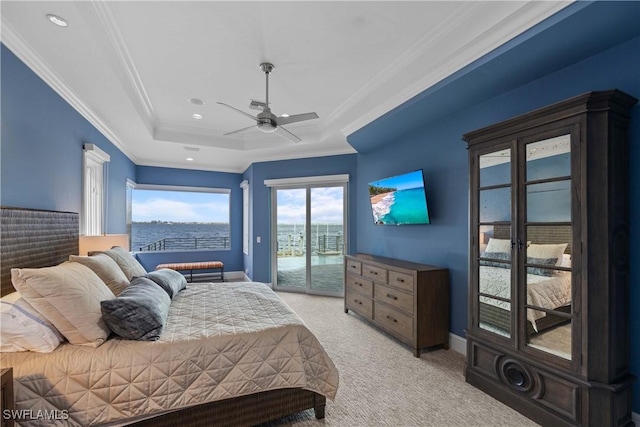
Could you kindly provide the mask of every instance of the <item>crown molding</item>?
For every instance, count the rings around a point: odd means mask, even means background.
[[[135,94],[132,98],[137,109],[143,118],[148,129],[153,129],[156,118],[155,110],[128,48],[111,10],[106,1],[100,0],[91,2],[95,14],[105,30],[111,50],[115,54],[114,69],[119,69],[123,70],[126,82],[130,90],[129,94]]]
[[[434,67],[430,62],[429,49],[434,47],[435,42],[451,35],[441,30],[457,22],[477,16],[483,6],[480,2],[470,5],[466,3],[460,5],[451,20],[445,20],[417,42],[394,63],[385,69],[368,84],[342,105],[329,117],[336,122],[343,115],[348,117],[351,110],[357,111],[358,104],[378,92],[382,92],[383,85],[392,85],[392,79],[401,80],[401,73],[423,76],[410,84],[405,84],[399,92],[379,102],[375,102],[376,106],[359,115],[341,128],[343,135],[348,136],[463,68],[520,34],[569,5],[571,1],[547,2],[529,1],[498,23],[488,28],[472,40],[457,48],[438,66]],[[416,72],[416,69],[429,70],[426,74]]]
[[[2,42],[8,48],[38,76],[72,107],[101,133],[106,138],[134,163],[138,161],[137,157],[129,150],[126,147],[118,137],[110,128],[52,69],[41,56],[36,53],[30,46],[3,17],[1,21],[2,27]]]

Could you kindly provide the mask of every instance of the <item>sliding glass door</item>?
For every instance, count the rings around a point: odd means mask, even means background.
[[[343,259],[345,244],[345,197],[346,183],[337,185],[302,185],[295,188],[273,188],[272,201],[275,234],[272,255],[274,260],[273,281],[275,289],[313,294],[342,296],[344,292],[343,275]]]

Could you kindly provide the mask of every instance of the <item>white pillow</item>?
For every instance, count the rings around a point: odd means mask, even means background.
[[[0,352],[12,352],[31,351],[45,353],[53,351],[65,339],[58,330],[48,321],[44,318],[16,291],[0,299]]]
[[[102,344],[107,338],[111,331],[103,320],[101,310],[100,301],[116,298],[114,294],[98,276],[89,268],[76,262],[65,262],[57,266],[32,269],[11,269],[13,285],[25,300],[58,329],[66,338],[72,344],[96,347]]]
[[[511,253],[511,241],[507,239],[490,238],[486,248],[484,252],[489,252],[493,253],[496,252],[500,252]]]
[[[143,276],[148,273],[138,261],[135,256],[123,248],[118,246],[114,246],[110,250],[102,252],[112,258],[119,266],[129,281],[138,276]]]
[[[99,253],[92,256],[82,256],[70,255],[69,261],[73,262],[77,262],[90,268],[109,288],[117,297],[130,283],[125,274],[116,262],[109,256],[103,253]]]
[[[554,258],[557,260],[555,265],[559,266],[562,264],[564,252],[568,244],[565,243],[561,244],[532,244],[528,246],[527,251],[527,258],[538,258],[545,259]]]
[[[563,254],[562,259],[560,266],[564,267],[571,268],[572,265],[571,256],[570,254]]]

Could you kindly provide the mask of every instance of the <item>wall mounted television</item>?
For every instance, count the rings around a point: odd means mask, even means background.
[[[369,192],[374,222],[375,224],[386,225],[429,224],[430,220],[424,185],[423,170],[418,170],[412,172],[378,180],[369,183]]]

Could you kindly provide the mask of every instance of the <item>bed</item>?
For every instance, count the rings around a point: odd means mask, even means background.
[[[527,274],[527,291],[528,304],[565,313],[569,312],[571,301],[571,274],[567,272],[562,272],[552,277]],[[496,328],[498,333],[505,333],[510,330],[511,318],[509,303],[488,297],[480,296],[480,321],[486,329]],[[503,268],[488,266],[480,266],[480,292],[508,299],[511,289],[511,270]],[[527,309],[527,326],[529,335],[535,334],[565,322],[567,318],[535,310]]]
[[[154,341],[138,341],[121,339],[113,334],[102,344],[96,347],[63,343],[49,353],[26,352],[0,353],[0,367],[13,367],[16,408],[35,411],[64,411],[66,419],[58,421],[64,425],[254,425],[313,408],[317,418],[323,418],[326,398],[334,399],[338,385],[338,372],[323,347],[295,313],[265,284],[248,282],[244,283],[204,283],[191,285],[178,293],[170,303],[167,320],[160,338]],[[38,268],[56,265],[77,252],[78,230],[78,214],[72,213],[0,208],[1,229],[0,244],[2,295],[14,292],[10,279],[10,268]],[[39,425],[43,420],[22,420],[19,425]]]
[[[529,265],[535,265],[527,269],[527,304],[549,310],[548,312],[538,310],[528,309],[526,314],[528,335],[532,336],[568,322],[568,314],[571,309],[572,296],[570,264],[571,246],[571,228],[563,226],[548,227],[531,227],[527,252]],[[479,317],[481,327],[503,335],[509,335],[511,320],[510,304],[500,299],[510,299],[511,291],[511,270],[508,261],[510,257],[510,227],[495,226],[495,237],[490,239],[481,256],[479,271],[480,296],[479,301]],[[548,270],[548,261],[556,270]]]

